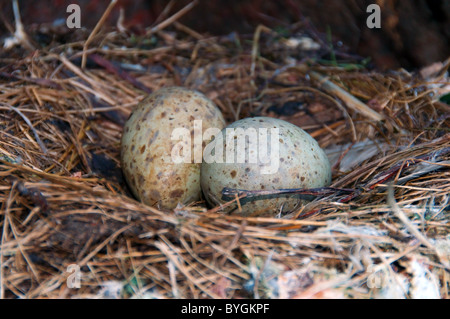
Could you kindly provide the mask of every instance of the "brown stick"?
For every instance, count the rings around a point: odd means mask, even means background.
[[[37,142],[41,149],[44,154],[47,154],[48,152],[48,151],[41,139],[39,137],[37,132],[34,128],[30,120],[18,109],[10,105],[6,104],[4,104],[21,116],[28,126],[29,126],[33,133],[35,137]]]
[[[150,29],[150,34],[154,33],[161,30],[165,28],[179,19],[189,11],[196,5],[198,4],[198,0],[194,0],[184,7],[179,11],[167,19],[163,21],[154,27]]]
[[[222,196],[235,196],[235,195],[247,197],[251,197],[269,195],[294,194],[321,196],[329,195],[340,192],[348,192],[350,193],[356,191],[353,189],[341,189],[329,187],[318,188],[304,189],[298,188],[300,189],[286,189],[264,190],[253,190],[255,191],[235,189],[225,187],[222,191]]]
[[[113,8],[117,2],[117,0],[111,0],[111,1],[104,13],[85,42],[83,48],[82,62],[81,65],[82,69],[84,69],[86,65],[87,55],[87,49],[89,45],[92,41],[94,37],[97,33],[100,28],[104,23],[106,19],[109,15]]]
[[[127,81],[133,85],[137,88],[147,93],[151,93],[152,91],[151,89],[147,87],[141,82],[132,76],[127,72],[119,67],[117,67],[112,63],[99,55],[95,54],[93,54],[89,55],[90,60],[91,59],[96,63],[104,68],[108,71],[114,74],[115,74],[124,80]]]
[[[321,87],[325,90],[335,95],[344,101],[347,106],[355,111],[356,111],[373,120],[381,121],[385,118],[382,114],[378,113],[359,100],[330,81],[325,77],[316,72],[312,71],[310,74],[312,78],[319,82]]]

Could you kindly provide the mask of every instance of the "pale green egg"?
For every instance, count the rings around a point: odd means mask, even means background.
[[[233,198],[223,198],[222,191],[225,187],[229,188],[247,190],[265,190],[303,188],[315,188],[328,186],[331,182],[331,167],[327,157],[314,138],[300,128],[286,121],[268,117],[242,118],[221,131],[221,138],[215,138],[205,149],[205,156],[210,153],[216,160],[208,162],[204,161],[201,168],[201,186],[206,199],[210,205],[215,206],[225,203]],[[280,212],[291,211],[304,202],[305,198],[298,195],[264,195],[240,200],[242,211],[239,213],[237,204],[232,205],[225,210],[242,215],[274,215]]]

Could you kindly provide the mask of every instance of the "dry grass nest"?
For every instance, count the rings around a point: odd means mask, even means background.
[[[16,34],[17,45],[0,50],[0,279],[0,296],[6,298],[379,298],[449,298],[450,280],[449,194],[450,190],[450,107],[439,98],[449,93],[448,72],[449,61],[436,64],[415,73],[399,70],[382,73],[367,67],[364,60],[347,52],[299,23],[282,32],[259,26],[252,35],[205,36],[175,22],[165,28],[154,28],[141,35],[130,34],[123,28],[69,31],[52,27],[29,28],[27,38]],[[150,92],[172,84],[200,90],[216,103],[229,123],[237,119],[256,115],[278,117],[300,126],[312,135],[326,152],[333,166],[332,187],[351,189],[350,193],[336,193],[319,196],[300,209],[283,216],[268,217],[227,215],[201,201],[167,211],[143,205],[132,197],[122,177],[119,156],[122,127],[134,106]]]

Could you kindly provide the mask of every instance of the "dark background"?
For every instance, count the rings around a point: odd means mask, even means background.
[[[198,32],[213,35],[223,35],[235,31],[241,34],[252,34],[258,24],[263,24],[271,28],[279,28],[301,21],[310,23],[320,32],[325,33],[329,27],[335,40],[340,40],[353,52],[363,56],[371,56],[374,63],[379,69],[393,69],[401,67],[411,70],[448,58],[450,54],[449,42],[450,34],[450,0],[348,0],[344,1],[332,0],[243,0],[239,1],[225,0],[200,0],[196,6],[179,21]],[[71,3],[79,4],[82,11],[82,27],[93,28],[108,5],[109,0],[19,0],[23,23],[28,27],[43,23],[50,23],[67,17],[66,8]],[[170,1],[156,0],[119,0],[108,20],[109,24],[114,25],[119,15],[119,7],[125,8],[125,25],[131,27],[133,32],[142,32],[145,27],[154,25],[161,13]],[[372,2],[381,6],[381,29],[370,29],[366,27],[366,8]],[[5,23],[0,23],[0,33],[5,37],[8,33],[5,22],[13,25],[14,21],[11,8],[11,0],[0,0],[1,20]],[[179,0],[174,3],[169,15],[175,13],[191,1]]]

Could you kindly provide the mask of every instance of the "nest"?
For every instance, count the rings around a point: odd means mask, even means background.
[[[345,51],[301,22],[282,32],[259,26],[252,35],[205,36],[175,21],[165,21],[142,35],[129,34],[123,27],[75,31],[41,26],[15,36],[18,44],[0,52],[0,218],[1,240],[0,296],[6,298],[390,298],[449,298],[450,240],[449,234],[450,162],[450,107],[439,99],[450,90],[447,74],[449,60],[412,74],[404,70],[381,73],[367,66],[367,61]],[[228,215],[221,212],[221,207],[208,207],[202,201],[167,211],[143,205],[132,197],[123,179],[119,156],[122,127],[134,106],[150,92],[172,84],[200,90],[217,104],[228,122],[250,116],[270,116],[283,119],[300,126],[313,136],[327,153],[333,166],[333,188],[346,188],[351,192],[319,195],[308,204],[284,216],[265,217]]]

